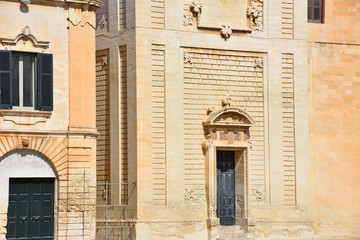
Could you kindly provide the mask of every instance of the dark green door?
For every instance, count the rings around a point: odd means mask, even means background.
[[[8,212],[7,235],[7,240],[28,240],[32,239],[45,240],[53,240],[54,232],[54,178],[41,178],[37,179],[33,178],[11,178],[9,185],[9,203]]]
[[[220,225],[235,225],[235,164],[235,151],[217,151],[217,217],[220,218]]]

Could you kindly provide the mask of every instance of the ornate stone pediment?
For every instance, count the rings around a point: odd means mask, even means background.
[[[245,111],[237,108],[225,108],[212,113],[211,115],[207,120],[203,122],[203,125],[208,126],[228,126],[249,127],[254,125],[255,123],[254,119]]]
[[[49,47],[49,43],[51,42],[43,41],[38,41],[36,37],[35,36],[31,34],[31,31],[29,27],[27,25],[22,31],[22,32],[12,39],[10,38],[0,38],[1,43],[4,45],[16,45],[21,39],[26,40],[24,41],[30,40],[34,46],[34,47],[38,47],[43,48],[45,49]]]

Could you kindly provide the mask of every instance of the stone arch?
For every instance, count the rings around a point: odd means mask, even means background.
[[[255,120],[251,117],[251,115],[244,110],[237,108],[223,108],[211,114],[206,121],[202,122],[205,126],[214,125],[222,125],[227,126],[225,125],[240,126],[249,127],[254,125],[256,124]]]
[[[11,154],[12,151],[17,150],[30,150],[42,155],[46,158],[54,170],[57,177],[66,174],[66,168],[62,166],[67,159],[68,152],[67,151],[68,143],[68,139],[64,136],[59,137],[39,136],[19,136],[10,135],[6,136],[0,136],[0,158],[5,155]]]
[[[2,183],[0,186],[0,219],[3,220],[7,219],[7,214],[9,191],[9,178],[54,178],[56,183],[58,178],[55,170],[48,159],[43,155],[37,152],[23,149],[24,150],[14,150],[0,157],[0,182]]]

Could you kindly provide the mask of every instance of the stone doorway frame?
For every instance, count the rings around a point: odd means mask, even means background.
[[[208,117],[203,123],[205,139],[202,143],[205,157],[206,193],[208,217],[207,222],[209,233],[209,239],[212,239],[218,235],[218,230],[217,228],[220,224],[216,214],[217,202],[216,203],[217,191],[216,156],[217,150],[228,150],[235,151],[235,162],[243,156],[244,166],[244,200],[243,204],[244,208],[243,218],[239,219],[240,214],[239,209],[236,205],[236,225],[242,225],[246,224],[246,220],[248,213],[248,208],[249,196],[248,191],[249,187],[248,176],[249,175],[248,168],[249,155],[252,145],[250,141],[250,127],[255,125],[254,119],[245,111],[241,109],[227,107],[214,112],[210,113]],[[235,178],[236,176],[236,169],[235,171]]]

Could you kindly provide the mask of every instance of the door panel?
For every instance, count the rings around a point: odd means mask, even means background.
[[[217,217],[220,218],[220,225],[235,225],[235,160],[235,151],[217,151]]]
[[[54,214],[54,179],[45,178],[41,179],[25,178],[21,179],[17,179],[10,179],[9,194],[9,200],[7,234],[7,239],[12,240],[19,239],[23,240],[40,239],[53,240]]]

